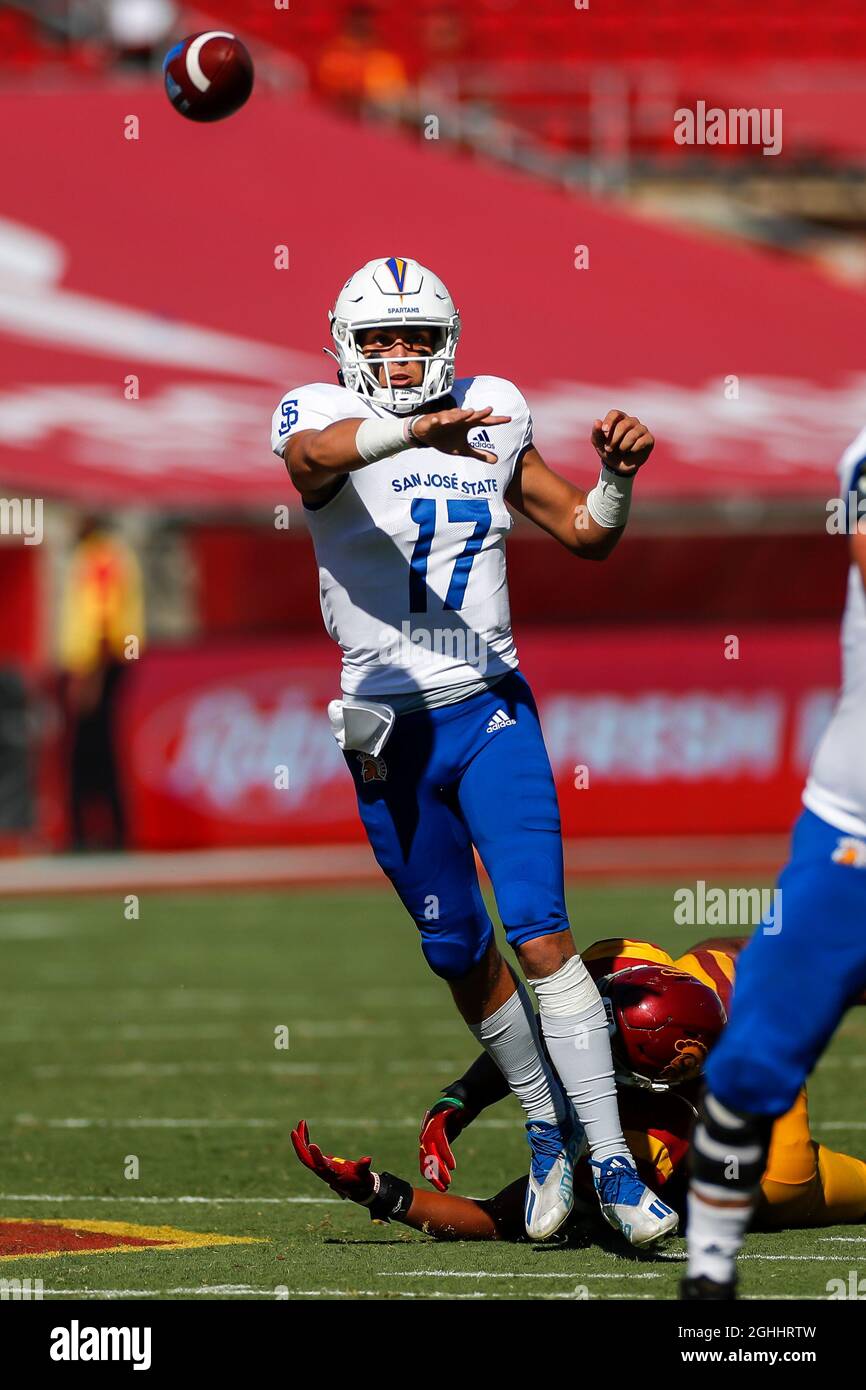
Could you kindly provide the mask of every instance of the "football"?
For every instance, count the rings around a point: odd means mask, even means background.
[[[174,46],[164,58],[163,69],[167,95],[175,109],[190,121],[213,122],[230,116],[242,107],[252,92],[254,80],[253,63],[247,48],[234,34],[221,31],[208,31],[190,36]]]

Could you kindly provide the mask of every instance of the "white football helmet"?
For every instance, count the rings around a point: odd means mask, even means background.
[[[329,316],[336,352],[325,349],[338,363],[344,385],[396,414],[409,414],[426,402],[448,394],[453,384],[455,352],[460,332],[460,317],[445,285],[437,276],[414,260],[392,257],[371,261],[350,277],[341,291]],[[357,334],[365,328],[407,324],[437,329],[431,356],[365,357],[357,341]],[[395,388],[391,383],[390,366],[408,361],[422,361],[425,369],[420,386]],[[385,386],[379,383],[379,367],[385,365]]]

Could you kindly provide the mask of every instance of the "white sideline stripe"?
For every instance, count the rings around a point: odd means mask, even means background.
[[[43,1297],[66,1297],[111,1299],[209,1296],[222,1297],[240,1296],[270,1297],[279,1302],[289,1298],[318,1297],[361,1298],[365,1297],[383,1299],[382,1291],[333,1289],[286,1289],[286,1294],[276,1295],[274,1288],[230,1286],[183,1287],[151,1290],[93,1289],[43,1289]],[[391,1294],[392,1298],[416,1299],[445,1298],[456,1300],[487,1299],[495,1296],[479,1291],[468,1293],[456,1293],[452,1291],[432,1290],[422,1293],[398,1290]],[[746,1295],[742,1301],[780,1300],[797,1301],[825,1301],[821,1295],[777,1294]],[[577,1285],[574,1291],[540,1294],[535,1297],[544,1300],[565,1300],[580,1299]],[[655,1299],[653,1294],[623,1294],[609,1294],[607,1299]]]
[[[156,987],[113,990],[106,1005],[106,1011],[122,1007],[163,1008],[210,1008],[218,1011],[237,1010],[243,1008],[260,1010],[290,1008],[298,1012],[309,1009],[311,1001],[308,995],[258,990],[232,991],[217,988]],[[418,989],[400,989],[400,1005],[408,1009],[419,1007],[447,1007],[447,996],[443,992]],[[16,1007],[36,1008],[56,1005],[58,992],[56,984],[45,987],[16,991]],[[393,1010],[395,992],[375,989],[357,991],[354,997],[355,1004],[364,1007]],[[63,998],[80,993],[90,993],[101,986],[99,980],[88,978],[72,988],[63,987]],[[0,940],[8,922],[0,918]],[[449,1010],[447,1021],[454,1021]],[[307,1021],[304,1013],[300,1021]]]
[[[386,1295],[380,1290],[352,1289],[288,1289],[279,1295],[275,1294],[274,1288],[260,1289],[243,1286],[217,1286],[211,1287],[146,1290],[84,1289],[43,1289],[43,1297],[101,1298],[106,1299],[212,1296],[217,1297],[246,1296],[269,1297],[279,1301],[294,1298],[331,1298],[416,1299],[446,1298],[450,1300],[488,1299],[494,1295],[481,1292],[463,1293],[441,1290],[432,1290],[423,1292],[397,1291]],[[579,1299],[581,1296],[577,1289],[573,1292],[562,1292],[537,1295],[539,1299],[554,1300]]]
[[[111,1289],[43,1289],[43,1296],[71,1296],[96,1298],[112,1298],[182,1296],[263,1296],[278,1297],[273,1286],[267,1288],[244,1285],[217,1285],[219,1286],[181,1287],[162,1289],[129,1289],[125,1290]]]
[[[117,1005],[153,1009],[157,1007],[174,1008],[180,1006],[223,1009],[230,1008],[269,1009],[291,1007],[293,1019],[325,1021],[333,1017],[325,1001],[286,989],[262,989],[236,990],[184,987],[163,988],[154,984],[146,987],[119,989],[101,1001],[107,1013]],[[72,983],[67,989],[68,977],[60,972],[44,970],[40,975],[34,974],[33,979],[42,978],[46,983],[20,990],[15,996],[27,1007],[54,1007],[58,1002],[71,1001],[68,1005],[71,1014],[81,1007],[78,995],[87,995],[89,1003],[93,990],[105,989],[105,980],[100,974],[83,972],[71,976]],[[392,1016],[395,1011],[395,994],[386,1001],[373,991],[356,991],[352,999],[360,1012],[346,1017],[362,1023],[380,1018],[365,1011],[376,1009]],[[401,1014],[425,1005],[441,1007],[449,1021],[459,1021],[459,1017],[451,1010],[448,995],[441,992],[434,996],[421,998],[422,991],[408,990],[399,994]]]
[[[832,1262],[837,1263],[843,1258],[844,1252],[839,1252],[837,1256],[812,1254],[787,1255],[783,1254],[778,1255],[755,1253],[739,1254],[738,1259],[761,1261],[788,1262],[796,1263],[805,1261],[814,1262]]]
[[[837,1263],[844,1258],[844,1252],[839,1252],[836,1256],[812,1254],[782,1254],[742,1253],[738,1256],[738,1260],[784,1262],[798,1263],[803,1262],[832,1262]],[[660,1252],[655,1255],[656,1260],[677,1263],[684,1263],[686,1258],[685,1254],[665,1254]]]
[[[52,1194],[18,1194],[0,1193],[0,1202],[29,1202],[64,1203],[103,1202],[108,1203],[165,1205],[172,1204],[191,1204],[214,1205],[247,1204],[256,1205],[277,1204],[340,1204],[343,1199],[336,1197],[291,1196],[215,1197],[192,1195],[168,1196],[140,1196]]]
[[[16,914],[6,917],[0,925],[0,941],[24,941],[57,939],[74,935],[85,936],[76,927],[60,918],[40,918],[26,914]]]
[[[42,1298],[108,1298],[163,1298],[168,1294],[182,1294],[190,1298],[194,1294],[211,1294],[211,1289],[42,1289]],[[232,1294],[247,1293],[247,1290],[225,1288],[221,1293],[214,1292],[214,1297],[228,1298]],[[274,1290],[268,1288],[268,1292],[274,1298]],[[250,1289],[249,1293],[256,1293],[256,1290]]]
[[[49,1034],[38,1030],[22,1029],[10,1029],[0,1030],[0,1043],[41,1045],[49,1042],[68,1044],[73,1035],[77,1041],[152,1041],[185,1039],[206,1040],[219,1040],[237,1036],[239,1029],[215,1024],[202,1024],[193,1026],[183,1025],[176,1027],[125,1025],[114,1028],[100,1027],[76,1034],[72,1028],[62,1033]]]
[[[559,1272],[529,1273],[518,1272],[510,1273],[473,1270],[467,1271],[439,1270],[415,1270],[395,1272],[391,1271],[377,1271],[375,1276],[385,1279],[425,1278],[464,1278],[513,1280],[518,1279],[617,1279],[655,1279],[663,1277],[659,1272],[644,1272],[632,1274],[624,1274],[620,1272],[591,1272],[571,1269]]]
[[[31,1126],[38,1125],[51,1128],[216,1128],[263,1128],[287,1125],[282,1118],[143,1117],[126,1118],[84,1117],[43,1118],[21,1112],[14,1117],[14,1123]],[[392,1129],[417,1128],[420,1122],[419,1116],[385,1119],[366,1117],[329,1117],[322,1119],[310,1119],[310,1126],[375,1129]],[[515,1120],[480,1119],[473,1122],[473,1129],[510,1130],[515,1128]],[[866,1129],[866,1121],[829,1121],[812,1127],[818,1129]]]
[[[57,1065],[36,1065],[30,1068],[31,1075],[43,1079],[52,1079],[64,1076],[73,1076],[80,1081],[93,1077],[122,1079],[137,1076],[213,1075],[285,1075],[289,1076],[358,1075],[365,1071],[365,1067],[349,1063],[306,1063],[284,1062],[254,1063],[247,1062],[225,1063],[189,1061],[173,1063],[154,1063],[137,1061],[96,1066],[65,1067]],[[464,1064],[450,1059],[422,1059],[416,1062],[398,1060],[387,1063],[381,1070],[391,1074],[425,1075],[433,1071],[458,1071]]]
[[[171,1129],[196,1128],[289,1128],[288,1120],[280,1118],[140,1117],[126,1118],[82,1117],[43,1118],[24,1113],[14,1116],[14,1122],[19,1125],[69,1129],[108,1128],[132,1129],[163,1128]],[[342,1118],[329,1117],[325,1120],[309,1120],[311,1127],[388,1129],[418,1129],[421,1117],[417,1116],[385,1120],[360,1117]],[[472,1129],[515,1130],[517,1124],[516,1120],[476,1120]]]
[[[0,1029],[0,1043],[22,1043],[69,1042],[71,1036],[84,1041],[207,1039],[230,1038],[249,1031],[251,1025],[243,1026],[233,1021],[225,1024],[207,1023],[188,1025],[123,1025],[116,1027],[103,1026],[76,1033],[71,1024],[64,1032],[49,1034],[37,1028],[15,1026]],[[303,1020],[289,1025],[289,1032],[301,1037],[318,1039],[331,1038],[343,1040],[349,1037],[399,1037],[404,1030],[396,1020],[388,1023],[369,1024],[356,1020],[347,1020],[341,1023],[328,1023]],[[420,1035],[440,1036],[447,1032],[465,1034],[465,1029],[456,1021],[445,1020],[440,1024],[421,1027],[417,1031]]]
[[[276,1295],[273,1288],[261,1289],[242,1286],[216,1286],[211,1287],[145,1290],[91,1289],[43,1289],[43,1298],[68,1296],[85,1299],[161,1298],[171,1296],[189,1297],[200,1296],[229,1297],[269,1297],[279,1301],[294,1298],[317,1297],[384,1299],[381,1291],[332,1289],[287,1289],[285,1294]],[[400,1299],[418,1299],[445,1298],[452,1300],[488,1299],[496,1296],[478,1291],[467,1293],[456,1293],[450,1290],[431,1290],[423,1293],[396,1290],[389,1297]],[[821,1295],[790,1294],[745,1295],[741,1301],[779,1300],[796,1301],[825,1301]],[[578,1285],[574,1291],[539,1294],[534,1297],[541,1300],[577,1300],[581,1298]],[[637,1294],[608,1294],[607,1299],[647,1300],[656,1298],[651,1293]]]
[[[15,1122],[20,1125],[67,1129],[114,1128],[128,1129],[187,1128],[260,1128],[286,1125],[285,1121],[255,1118],[239,1119],[142,1117],[129,1119],[120,1119],[73,1117],[41,1119],[32,1115],[20,1114],[15,1117]]]

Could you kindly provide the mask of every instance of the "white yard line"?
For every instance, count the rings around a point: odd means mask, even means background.
[[[174,1296],[213,1296],[217,1297],[248,1296],[279,1298],[286,1298],[284,1294],[276,1294],[274,1287],[262,1288],[245,1285],[222,1285],[218,1286],[180,1287],[162,1289],[53,1289],[43,1289],[43,1297],[71,1296],[89,1298],[156,1298]]]
[[[217,1205],[231,1205],[332,1204],[339,1205],[342,1199],[338,1198],[295,1196],[211,1197],[194,1195],[164,1196],[137,1196],[53,1194],[22,1194],[0,1193],[0,1202],[20,1202],[25,1203],[42,1202],[50,1204],[95,1202],[102,1203],[168,1205],[176,1204]]]
[[[31,1075],[46,1080],[70,1076],[82,1081],[90,1077],[125,1079],[137,1076],[161,1077],[183,1075],[202,1075],[223,1076],[236,1074],[249,1075],[300,1076],[363,1075],[369,1069],[362,1063],[281,1062],[253,1063],[245,1061],[230,1063],[189,1061],[166,1063],[136,1061],[95,1066],[85,1064],[75,1067],[52,1065],[37,1065],[30,1068]],[[420,1059],[416,1062],[397,1060],[386,1063],[377,1069],[390,1074],[429,1075],[459,1070],[464,1064],[453,1060]]]
[[[222,1119],[212,1118],[136,1117],[127,1119],[75,1117],[41,1119],[30,1115],[22,1114],[15,1117],[16,1123],[30,1127],[44,1127],[56,1129],[162,1129],[213,1128],[269,1128],[285,1126],[286,1122],[275,1119],[245,1118]]]
[[[382,1290],[352,1289],[296,1289],[283,1286],[279,1295],[274,1289],[239,1286],[208,1286],[150,1290],[122,1289],[43,1289],[43,1299],[64,1297],[113,1300],[138,1298],[199,1297],[257,1297],[284,1301],[288,1299],[315,1297],[384,1299]],[[426,1290],[422,1292],[396,1290],[387,1295],[393,1299],[430,1299],[437,1298],[459,1301],[491,1299],[498,1296],[484,1292],[456,1293],[451,1290]],[[742,1295],[742,1301],[824,1301],[822,1295],[788,1294]],[[573,1291],[536,1294],[533,1301],[583,1301],[578,1284]],[[653,1293],[639,1294],[618,1293],[606,1295],[606,1300],[648,1300],[657,1298]],[[592,1296],[589,1301],[599,1301],[598,1296]]]
[[[844,1251],[834,1256],[813,1254],[805,1254],[795,1255],[781,1254],[777,1255],[758,1253],[745,1253],[739,1255],[737,1259],[757,1261],[790,1262],[796,1263],[803,1262],[829,1262],[838,1263],[843,1259]]]
[[[241,1030],[233,1025],[202,1024],[191,1026],[157,1026],[119,1025],[115,1027],[98,1027],[76,1034],[71,1026],[68,1032],[47,1033],[38,1029],[0,1029],[0,1044],[29,1045],[42,1047],[47,1043],[56,1043],[68,1048],[72,1037],[77,1041],[152,1041],[187,1039],[211,1041],[235,1037]]]
[[[461,1271],[437,1269],[436,1270],[384,1271],[376,1271],[376,1277],[387,1279],[430,1278],[464,1278],[509,1280],[524,1279],[607,1279],[611,1280],[627,1278],[642,1279],[655,1279],[663,1277],[660,1272],[644,1272],[629,1274],[621,1271],[592,1273],[584,1270],[569,1269],[558,1272],[494,1272],[479,1270]]]
[[[5,914],[0,924],[0,942],[48,940],[72,936],[81,936],[93,934],[83,932],[73,923],[60,915],[50,916],[23,913]]]
[[[40,1117],[20,1112],[13,1118],[16,1124],[37,1127],[77,1129],[100,1128],[136,1129],[239,1128],[262,1128],[285,1127],[287,1122],[284,1118],[240,1117],[235,1118],[195,1117]],[[358,1129],[417,1129],[420,1122],[418,1115],[387,1119],[368,1117],[327,1117],[309,1120],[311,1127]],[[514,1130],[516,1122],[512,1119],[480,1119],[473,1122],[473,1130]],[[866,1129],[866,1121],[828,1121],[813,1127],[819,1129]]]
[[[42,1299],[57,1297],[71,1297],[85,1299],[103,1299],[107,1300],[135,1298],[160,1298],[174,1296],[212,1295],[221,1297],[265,1294],[274,1297],[274,1289],[264,1290],[249,1289],[239,1286],[233,1289],[227,1286],[221,1290],[186,1288],[149,1290],[145,1289],[53,1289],[43,1288]]]
[[[844,1251],[836,1255],[800,1254],[796,1255],[788,1254],[740,1253],[737,1259],[749,1261],[764,1261],[797,1263],[802,1262],[830,1262],[837,1263],[844,1258]],[[685,1254],[666,1254],[659,1251],[655,1257],[658,1261],[674,1263],[685,1263]]]
[[[136,1129],[241,1128],[289,1128],[285,1118],[257,1118],[250,1117],[228,1118],[200,1117],[131,1117],[127,1118],[105,1117],[40,1117],[20,1112],[14,1118],[15,1123],[23,1126],[68,1129]],[[379,1129],[419,1129],[420,1117],[416,1115],[397,1119],[376,1119],[364,1117],[330,1117],[308,1121],[312,1127]],[[515,1130],[516,1120],[491,1120],[473,1121],[473,1129],[502,1130]]]
[[[226,1023],[206,1023],[187,1025],[160,1024],[150,1025],[125,1024],[98,1026],[79,1033],[75,1031],[72,1019],[64,1032],[47,1033],[37,1027],[10,1026],[0,1029],[0,1043],[45,1045],[48,1041],[67,1045],[73,1037],[77,1041],[98,1041],[203,1039],[207,1040],[234,1037],[256,1027],[261,1015],[257,1015],[256,1023],[241,1024],[237,1019]],[[342,1040],[358,1037],[398,1037],[407,1030],[397,1021],[374,1024],[352,1019],[337,1023],[301,1020],[288,1023],[289,1035],[318,1039],[331,1038]],[[439,1036],[444,1033],[453,1032],[465,1036],[465,1030],[457,1021],[413,1029],[415,1034]],[[269,1018],[263,1025],[266,1031],[271,1026]]]
[[[273,1062],[255,1064],[246,1062],[218,1063],[189,1061],[177,1063],[132,1062],[92,1066],[85,1063],[78,1067],[39,1065],[30,1068],[31,1075],[42,1080],[48,1080],[71,1076],[81,1081],[94,1077],[105,1079],[126,1079],[139,1076],[165,1077],[184,1075],[220,1076],[235,1075],[284,1075],[291,1076],[358,1075],[363,1070],[356,1065],[348,1064]]]
[[[265,1297],[278,1301],[296,1298],[328,1298],[417,1299],[424,1300],[439,1298],[457,1301],[489,1299],[495,1295],[477,1291],[470,1293],[456,1293],[450,1290],[427,1290],[420,1292],[397,1290],[386,1294],[381,1290],[355,1289],[291,1289],[281,1286],[285,1291],[277,1294],[273,1288],[263,1289],[241,1286],[204,1287],[149,1290],[43,1289],[43,1298],[64,1297],[103,1299],[186,1297]],[[577,1288],[574,1292],[561,1292],[536,1295],[539,1300],[564,1300],[581,1299],[581,1294]]]

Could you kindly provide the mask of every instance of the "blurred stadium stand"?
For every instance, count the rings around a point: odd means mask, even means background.
[[[435,115],[438,137],[487,159],[504,161],[566,185],[616,192],[649,211],[820,260],[836,276],[866,284],[866,27],[856,0],[831,0],[817,11],[804,0],[738,0],[693,12],[680,0],[663,0],[650,6],[630,0],[580,10],[562,0],[542,0],[528,7],[511,0],[480,0],[468,8],[450,0],[422,0],[408,13],[393,0],[340,0],[324,6],[293,0],[290,6],[253,0],[203,0],[202,5],[177,7],[174,0],[15,0],[0,11],[8,31],[0,53],[0,74],[36,75],[43,65],[76,74],[116,71],[159,61],[161,48],[124,48],[112,33],[166,27],[166,10],[177,10],[176,33],[226,24],[241,31],[255,49],[260,81],[283,87],[307,87],[345,112],[426,130]],[[683,146],[673,140],[673,111],[694,108],[699,100],[709,108],[783,110],[784,138],[780,154],[766,158],[755,145]]]
[[[632,0],[578,10],[560,0],[538,0],[529,7],[518,0],[481,0],[473,6],[425,0],[408,11],[394,0],[331,4],[317,11],[301,3],[283,11],[268,5],[209,0],[208,12],[302,58],[316,89],[329,95],[322,58],[342,45],[353,30],[366,31],[368,47],[394,55],[423,95],[490,110],[533,141],[597,160],[614,155],[664,165],[694,161],[697,153],[672,144],[671,111],[703,99],[711,106],[773,105],[772,93],[783,93],[792,138],[783,160],[845,159],[866,152],[864,77],[866,70],[866,29],[859,0],[835,0],[817,13],[809,0],[765,0],[759,7],[746,0],[698,9],[684,22],[683,0],[663,0],[651,5]],[[756,156],[748,147],[730,146],[721,153],[725,163],[752,162]]]

